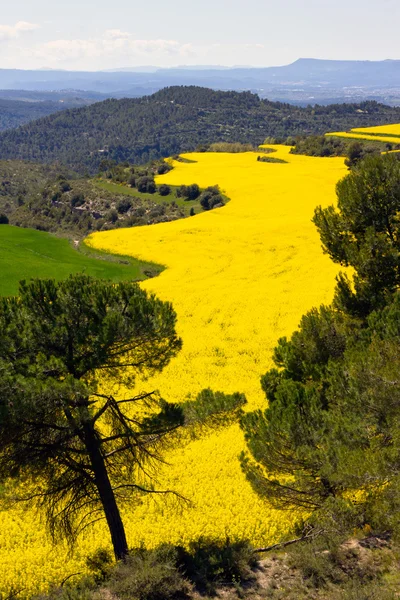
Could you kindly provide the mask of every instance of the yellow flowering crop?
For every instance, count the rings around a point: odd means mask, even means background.
[[[358,128],[352,129],[348,132],[333,132],[325,134],[327,136],[331,136],[344,138],[357,139],[369,141],[375,141],[394,144],[400,144],[400,124],[394,124],[390,125],[365,128]]]
[[[377,135],[381,134],[382,135],[391,135],[395,137],[400,137],[400,124],[391,124],[389,125],[384,125],[372,127],[362,128],[355,128],[350,130],[359,133],[363,133]]]
[[[335,203],[335,183],[347,173],[342,158],[316,158],[289,154],[289,147],[277,146],[274,156],[287,160],[287,164],[257,162],[257,153],[232,154],[208,153],[190,154],[191,163],[174,162],[174,170],[158,178],[158,183],[177,184],[197,183],[202,187],[218,184],[231,200],[226,206],[182,220],[137,228],[123,229],[94,234],[87,241],[93,247],[161,263],[168,267],[159,276],[143,283],[143,287],[172,302],[178,314],[178,331],[183,339],[183,350],[160,375],[144,384],[144,389],[158,389],[168,401],[180,401],[206,387],[227,392],[240,391],[246,394],[250,408],[266,406],[259,379],[271,365],[271,352],[279,337],[292,334],[304,312],[314,306],[331,301],[337,268],[322,252],[319,237],[311,220],[315,205]],[[124,507],[123,514],[130,546],[144,542],[151,547],[163,541],[186,542],[203,534],[223,537],[227,534],[247,537],[257,544],[266,544],[281,537],[295,515],[274,510],[258,499],[241,473],[237,456],[245,445],[239,426],[233,426],[171,452],[159,477],[158,487],[173,489],[190,499],[189,505],[147,496],[138,506]],[[52,579],[59,582],[68,574],[82,571],[83,557],[109,541],[104,524],[88,531],[80,542],[75,557],[67,559],[64,547],[53,549],[32,511],[10,510],[1,514],[0,547],[0,592],[13,582],[30,590],[48,585]]]

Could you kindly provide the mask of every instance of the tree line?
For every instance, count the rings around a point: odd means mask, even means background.
[[[297,525],[301,529],[305,524],[326,537],[346,538],[354,529],[361,530],[368,525],[374,532],[390,531],[395,537],[399,532],[399,491],[400,343],[400,229],[398,217],[400,206],[400,163],[396,155],[368,156],[356,166],[350,174],[337,184],[338,205],[316,209],[314,219],[324,250],[334,262],[353,269],[353,277],[343,272],[338,277],[332,305],[315,308],[302,317],[299,328],[290,339],[280,338],[273,354],[275,366],[262,377],[261,384],[268,401],[268,408],[243,415],[241,422],[249,450],[241,455],[242,468],[257,493],[280,508],[301,508],[309,515],[305,523],[300,520]]]
[[[249,92],[223,92],[192,86],[166,88],[150,96],[136,99],[108,100],[89,106],[57,113],[27,124],[17,129],[0,134],[0,158],[8,159],[13,158],[50,163],[58,161],[81,173],[97,173],[99,165],[105,157],[120,163],[126,161],[132,164],[144,164],[152,160],[194,150],[213,143],[230,142],[258,145],[269,135],[281,142],[289,136],[323,134],[327,131],[347,130],[351,127],[361,127],[400,121],[400,108],[386,106],[372,101],[356,104],[298,107],[283,103],[262,100],[256,95]]]

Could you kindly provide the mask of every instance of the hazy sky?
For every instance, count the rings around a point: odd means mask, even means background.
[[[399,27],[400,23],[400,0],[264,0],[62,0],[1,0],[0,23],[0,68],[39,68],[88,69],[93,70],[144,65],[170,66],[203,64],[268,66],[287,64],[301,57],[379,60],[389,58],[400,59]]]

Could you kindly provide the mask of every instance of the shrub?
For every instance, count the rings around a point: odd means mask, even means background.
[[[64,193],[72,190],[71,186],[67,181],[60,183],[60,190],[63,194]]]
[[[165,203],[160,205],[157,205],[152,208],[149,213],[148,212],[150,218],[155,218],[165,215],[166,209]]]
[[[64,586],[51,588],[47,594],[42,594],[31,597],[31,600],[94,600],[95,596],[95,584],[91,577],[85,577],[78,582],[74,581],[72,577]],[[8,598],[18,598],[18,594],[9,594]]]
[[[274,137],[270,136],[269,136],[264,139],[263,144],[268,144],[275,145],[277,141]]]
[[[311,585],[316,588],[321,588],[325,587],[330,583],[342,583],[347,579],[344,573],[340,568],[333,556],[328,550],[324,550],[312,544],[299,544],[295,549],[291,551],[290,555],[289,565],[300,570],[303,578]]]
[[[180,564],[186,576],[201,592],[215,593],[216,586],[251,580],[254,576],[252,570],[257,564],[257,560],[248,541],[244,540],[231,541],[228,537],[222,541],[202,537],[198,540],[190,543],[188,550],[180,549]]]
[[[1,213],[0,216],[0,224],[9,224],[9,220],[7,216],[5,214]]]
[[[53,194],[52,195],[51,200],[53,203],[58,201],[60,200],[62,196],[61,192],[58,191]]]
[[[156,191],[156,187],[154,179],[146,175],[140,177],[137,182],[137,188],[139,192],[143,193],[147,192],[148,193],[153,193]]]
[[[95,225],[94,227],[96,231],[98,231],[102,230],[102,229],[105,224],[105,220],[101,218],[97,220],[96,219]]]
[[[150,180],[147,185],[147,192],[150,193],[155,193],[156,191],[156,185],[154,180]]]
[[[178,188],[177,187],[176,193],[177,197],[181,197],[185,199],[186,200],[194,200],[198,198],[200,194],[200,189],[198,185],[199,184],[193,183],[195,184],[187,185],[189,186],[183,185]]]
[[[168,185],[164,184],[161,184],[158,189],[158,193],[162,196],[166,196],[170,194],[171,193],[171,189]]]
[[[154,550],[137,549],[132,551],[126,561],[117,566],[107,586],[111,592],[117,595],[120,600],[176,600],[188,598],[190,587],[177,566],[178,560],[178,551],[172,546],[165,544]]]
[[[85,203],[85,199],[84,194],[80,193],[82,194],[75,194],[71,199],[70,203],[71,207],[78,207],[84,204]]]
[[[118,201],[117,206],[117,211],[119,214],[123,214],[127,213],[132,206],[132,201],[128,198],[123,198]]]
[[[93,576],[96,583],[100,583],[106,581],[110,576],[111,570],[113,563],[113,558],[111,552],[107,549],[99,548],[91,555],[86,559],[86,565]]]
[[[107,215],[107,220],[114,224],[117,222],[118,218],[118,214],[116,210],[115,209],[111,209]]]
[[[272,163],[278,163],[287,164],[288,161],[279,158],[268,156],[258,156],[257,159],[257,161],[261,162]]]
[[[162,174],[164,174],[172,170],[172,166],[168,163],[166,162],[164,162],[160,164],[157,169],[157,173],[161,175]]]
[[[254,149],[253,145],[248,143],[230,142],[218,142],[211,144],[208,148],[208,152],[223,152],[232,153],[247,152],[255,150]]]
[[[217,186],[210,186],[204,190],[200,197],[200,203],[204,211],[205,210],[210,210],[215,207],[224,205],[224,201],[219,189]]]
[[[141,206],[135,208],[132,213],[132,216],[137,217],[142,217],[146,214],[146,210],[145,207]]]

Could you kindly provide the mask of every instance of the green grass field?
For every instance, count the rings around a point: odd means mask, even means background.
[[[18,282],[24,279],[28,280],[32,277],[62,279],[73,273],[83,273],[95,277],[114,281],[127,280],[142,280],[159,273],[163,269],[158,265],[142,262],[132,259],[98,252],[94,252],[82,245],[78,251],[71,246],[68,240],[55,237],[49,234],[31,229],[26,229],[5,225],[0,225],[0,296],[14,295],[18,293]]]

